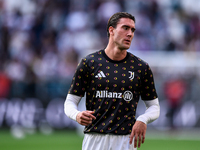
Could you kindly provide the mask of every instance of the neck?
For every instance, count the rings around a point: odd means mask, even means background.
[[[115,47],[116,48],[110,48],[108,45],[105,49],[105,52],[107,56],[111,59],[116,61],[120,61],[124,59],[125,58],[127,54],[127,50],[121,50]]]

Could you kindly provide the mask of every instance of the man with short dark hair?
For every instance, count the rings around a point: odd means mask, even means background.
[[[112,149],[117,150],[136,150],[144,141],[146,132],[147,124],[158,118],[160,113],[160,108],[154,84],[153,74],[148,64],[139,58],[128,52],[132,40],[134,36],[135,28],[135,18],[131,14],[124,12],[120,12],[113,15],[108,21],[107,30],[109,41],[106,48],[97,52],[88,55],[82,59],[77,68],[64,105],[66,115],[80,124],[85,126],[84,134],[85,134],[82,146],[82,150],[108,150]],[[147,109],[144,114],[140,115],[136,120],[135,117],[136,109],[140,96],[146,105]],[[78,112],[77,107],[79,102],[86,92],[86,111]]]

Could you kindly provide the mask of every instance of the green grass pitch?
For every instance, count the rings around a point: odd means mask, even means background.
[[[10,133],[10,131],[1,129],[0,132],[0,150],[81,150],[81,146],[83,138],[83,137],[78,136],[75,131],[64,130],[60,131],[53,132],[53,133],[49,135],[45,135],[41,133],[37,132],[33,134],[27,134],[24,138],[18,139],[13,137]],[[185,139],[179,140],[181,139],[171,138],[152,138],[146,137],[145,143],[140,146],[142,147],[137,149],[140,150],[200,150],[200,140]]]

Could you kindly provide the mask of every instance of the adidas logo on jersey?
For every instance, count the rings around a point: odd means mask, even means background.
[[[104,73],[102,72],[104,71],[100,71],[95,77],[96,78],[101,78],[101,77],[105,78],[106,77]]]

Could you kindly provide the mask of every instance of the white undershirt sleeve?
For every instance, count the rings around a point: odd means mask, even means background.
[[[64,111],[65,113],[69,118],[74,120],[75,122],[76,120],[76,118],[77,114],[81,111],[78,111],[78,105],[82,97],[71,94],[68,94],[65,101],[64,106]]]
[[[145,123],[146,124],[150,123],[157,119],[159,117],[160,113],[160,107],[158,98],[155,98],[157,99],[146,101],[144,101],[145,104],[147,109],[146,110],[144,114],[140,115],[137,119],[137,121],[140,121]]]

